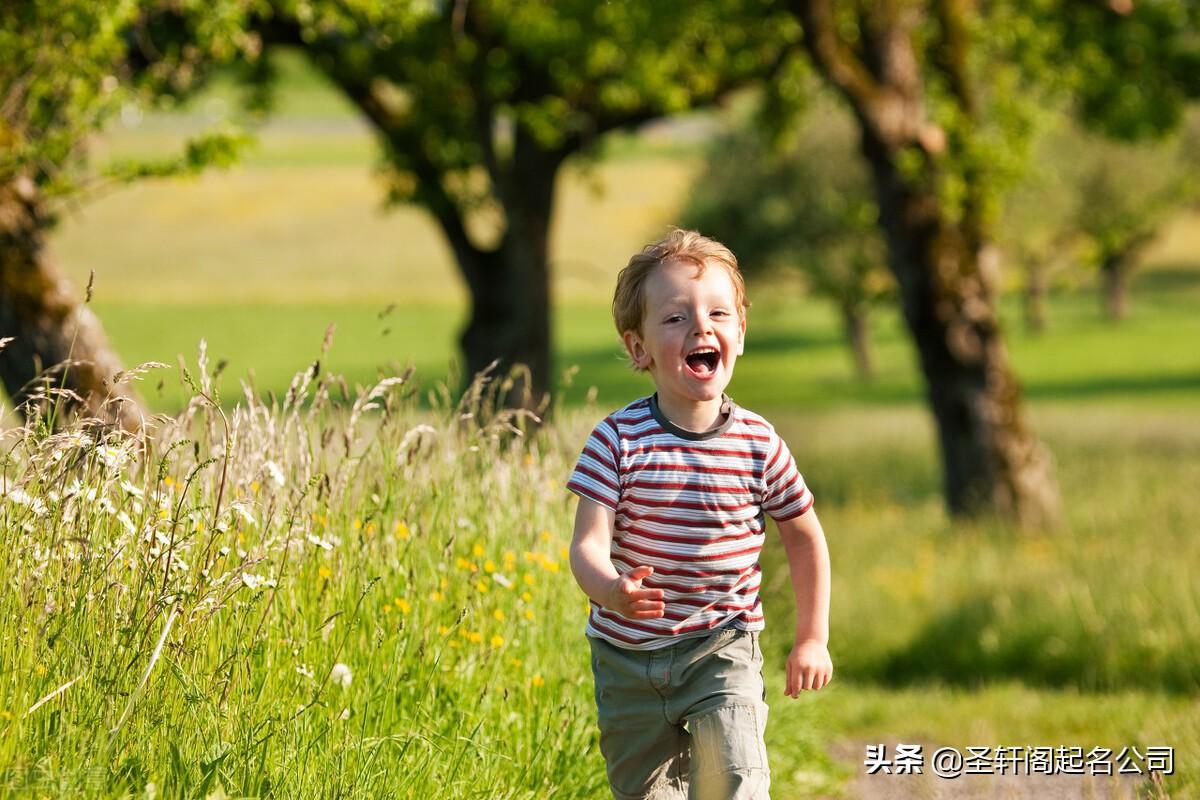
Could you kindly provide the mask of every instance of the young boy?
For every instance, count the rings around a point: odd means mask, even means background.
[[[768,798],[769,775],[763,737],[767,713],[758,632],[765,626],[760,599],[759,553],[765,537],[765,513],[776,520],[786,551],[797,608],[795,643],[787,660],[786,696],[825,686],[833,671],[828,649],[829,563],[825,540],[808,491],[784,442],[763,418],[735,405],[724,393],[744,345],[747,303],[735,256],[722,244],[691,231],[676,230],[633,257],[619,276],[613,304],[614,320],[635,369],[650,372],[656,391],[607,416],[591,433],[567,486],[580,497],[569,559],[574,576],[591,601],[586,633],[591,647],[601,747],[615,798]]]

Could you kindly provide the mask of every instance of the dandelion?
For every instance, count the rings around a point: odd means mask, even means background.
[[[482,634],[478,632],[470,631],[465,632],[465,637],[470,643],[477,644],[482,642],[483,638]]]
[[[339,662],[334,665],[330,674],[330,679],[333,683],[345,688],[351,685],[353,678],[351,669],[345,664]]]
[[[551,537],[550,531],[543,530],[539,533],[539,537],[542,541],[546,542],[550,541]]]
[[[510,550],[506,550],[503,554],[502,558],[506,565],[510,567],[515,563],[516,559],[514,552]]]
[[[396,521],[393,532],[395,537],[401,540],[407,540],[410,536],[410,529],[404,521]]]
[[[498,649],[504,645],[504,638],[498,635],[493,635],[490,640],[491,648]]]
[[[524,616],[526,620],[531,621],[535,620],[535,613],[531,610],[524,610]]]
[[[406,599],[397,597],[394,601],[395,605],[399,609],[401,613],[408,614],[411,610],[411,605]]]
[[[282,470],[278,464],[271,460],[266,460],[263,466],[271,479],[275,483],[277,487],[282,487],[286,484],[286,479]]]
[[[484,570],[490,574],[496,572],[496,566],[494,562],[490,559],[484,562]]]
[[[482,557],[485,553],[484,549],[480,544],[475,544],[472,549],[473,554],[477,557]]]
[[[332,571],[325,565],[321,565],[318,569],[318,574],[320,578],[324,579],[328,579],[332,576]]]
[[[358,518],[354,518],[352,525],[353,530],[360,530],[363,526],[362,520]]]
[[[440,602],[444,598],[443,594],[439,591],[435,591],[430,594],[431,601],[436,602]]]
[[[250,484],[250,488],[252,493],[256,494],[260,492],[261,488],[261,484],[256,480],[252,480]],[[167,481],[171,480],[168,476]]]
[[[530,602],[534,599],[531,593],[527,591],[523,591],[520,598],[526,602]]]
[[[529,586],[533,586],[535,583],[535,579],[532,574],[528,573],[523,575],[523,581],[525,585]]]
[[[535,687],[539,687],[543,686],[545,682],[540,674],[532,677],[530,681],[531,685]]]
[[[558,573],[560,569],[560,565],[558,561],[549,559],[547,558],[542,561],[542,566],[544,570],[553,573]]]
[[[474,585],[477,591],[481,593],[487,593],[489,590],[489,586],[481,580],[477,580]]]
[[[441,636],[447,636],[451,633],[451,629],[447,626],[443,625],[438,625],[438,631]]]
[[[519,668],[523,665],[522,659],[518,658],[510,658],[510,664],[515,668]]]
[[[496,608],[493,612],[492,616],[498,621],[503,621],[505,618],[505,614],[502,609]]]

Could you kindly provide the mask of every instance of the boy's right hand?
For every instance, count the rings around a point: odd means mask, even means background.
[[[653,566],[639,566],[616,578],[609,584],[606,601],[604,607],[629,619],[652,619],[664,616],[665,603],[663,602],[664,590],[643,588],[641,581],[653,573]]]

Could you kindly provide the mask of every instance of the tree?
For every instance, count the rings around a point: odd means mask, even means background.
[[[792,4],[802,24],[804,45],[816,69],[848,102],[860,126],[862,152],[870,164],[892,271],[899,287],[904,315],[918,351],[938,431],[948,507],[954,514],[996,512],[1033,526],[1057,516],[1058,496],[1049,455],[1029,428],[997,316],[995,298],[999,264],[992,233],[997,207],[997,192],[1019,168],[1032,123],[1028,107],[1053,90],[1070,88],[1080,100],[1082,109],[1114,132],[1159,130],[1177,121],[1179,100],[1197,81],[1192,39],[1184,34],[1195,30],[1194,11],[1183,1],[1154,4],[1009,2],[977,7],[965,0],[843,2],[796,0]],[[1121,87],[1136,86],[1146,75],[1161,79],[1129,101]],[[1065,67],[1077,61],[1093,67],[1084,74]],[[1115,93],[1121,103],[1096,102]]]
[[[133,77],[129,65],[130,32],[143,22],[150,4],[134,2],[96,3],[85,0],[17,0],[0,6],[0,91],[0,336],[10,340],[0,354],[0,380],[13,405],[27,413],[57,405],[127,427],[137,427],[143,414],[130,387],[113,380],[121,366],[98,321],[58,269],[46,243],[46,234],[56,221],[55,203],[87,189],[85,142],[133,92]],[[224,2],[204,7],[216,16],[206,21],[205,37],[175,58],[159,57],[160,70],[146,76],[143,86],[165,88],[167,78],[177,84],[201,54],[218,54],[226,33],[238,29]],[[123,165],[121,178],[194,169],[213,159],[227,158],[232,138],[214,135],[193,143],[183,157],[155,164]]]
[[[773,137],[770,124],[757,116],[732,128],[714,140],[706,156],[706,168],[693,183],[682,216],[683,224],[718,238],[737,252],[742,269],[751,275],[769,270],[798,269],[813,293],[836,304],[858,376],[865,380],[872,376],[868,321],[870,308],[895,289],[885,264],[885,247],[878,228],[878,211],[866,167],[854,144],[853,120],[827,100],[806,110],[800,120]]]
[[[451,249],[471,297],[470,317],[460,341],[469,377],[498,358],[502,371],[520,362],[530,369],[522,404],[539,407],[548,390],[551,372],[550,324],[551,281],[549,240],[559,168],[571,156],[595,157],[603,134],[713,101],[772,68],[797,34],[794,23],[750,0],[701,5],[678,0],[650,3],[537,2],[490,0],[437,4],[429,14],[386,4],[277,0],[263,29],[268,41],[300,45],[371,122],[381,142],[393,200],[417,203],[433,216]]]

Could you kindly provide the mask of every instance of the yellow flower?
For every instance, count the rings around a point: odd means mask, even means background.
[[[456,566],[461,569],[468,570],[472,572],[476,571],[477,569],[476,565],[461,557],[456,557]]]
[[[250,484],[251,491],[256,494],[260,491],[261,487],[260,483],[256,480],[252,480]],[[169,485],[174,482],[167,478],[168,484]]]
[[[524,615],[527,620],[531,621],[535,619],[535,615],[533,611],[528,609],[524,611]]]
[[[438,630],[439,634],[443,636],[448,636],[452,630],[450,628],[444,625],[439,625]]]
[[[374,522],[368,522],[365,528],[365,534],[371,534],[375,531],[376,527]]]
[[[175,483],[174,479],[170,476],[165,476],[163,480],[164,484],[169,487],[174,485]]]
[[[559,572],[560,566],[559,562],[551,559],[544,559],[542,562],[542,567],[547,571],[554,573]]]
[[[535,580],[532,574],[526,573],[523,577],[523,582],[527,585],[531,586],[535,584]]]
[[[411,611],[411,607],[409,603],[406,599],[397,597],[394,601],[396,606],[401,612],[406,614]]]
[[[544,530],[539,533],[539,538],[543,541],[550,541],[551,537],[550,531]]]
[[[495,572],[495,563],[490,559],[484,562],[484,570],[490,574]]]
[[[404,521],[397,521],[394,528],[394,535],[399,539],[404,540],[410,538],[410,531],[407,525]]]
[[[568,558],[569,554],[568,548],[565,545],[560,548],[560,558],[565,560]]]
[[[473,556],[479,557],[484,555],[484,549],[481,545],[477,544],[472,547]]]
[[[459,642],[453,640],[449,642],[449,646],[456,649],[460,647]]]
[[[510,564],[516,562],[516,557],[513,551],[507,549],[503,554],[503,560],[506,564]]]
[[[534,675],[531,679],[532,686],[536,687],[540,687],[544,685],[544,679],[539,675]]]
[[[440,602],[443,598],[443,594],[439,591],[435,591],[431,593],[430,598],[433,602]]]
[[[523,464],[526,466],[530,466],[534,463],[534,459],[531,453],[526,453],[523,457]]]
[[[481,593],[487,593],[489,590],[489,586],[481,580],[477,580],[475,583],[475,588]]]
[[[519,658],[511,658],[510,661],[511,665],[516,668],[520,668],[524,662]]]
[[[38,664],[35,668],[36,673],[40,676],[44,676],[47,672],[47,668],[42,664]]]
[[[498,635],[493,635],[491,638],[490,643],[493,648],[499,648],[503,646],[504,642],[504,638]]]
[[[323,565],[319,567],[318,572],[319,577],[326,579],[330,578],[332,573],[330,569],[326,566]]]
[[[503,621],[505,618],[505,612],[501,609],[498,608],[493,611],[493,617],[498,621]]]
[[[361,519],[355,518],[352,524],[353,530],[357,530],[361,529],[363,524]]]
[[[527,591],[522,593],[521,598],[526,602],[530,602],[534,599],[531,593]]]
[[[467,635],[467,639],[472,643],[477,644],[482,642],[483,638],[482,634],[477,632],[469,632]]]
[[[439,585],[441,589],[446,589],[448,586],[448,579],[444,577],[440,579]]]

